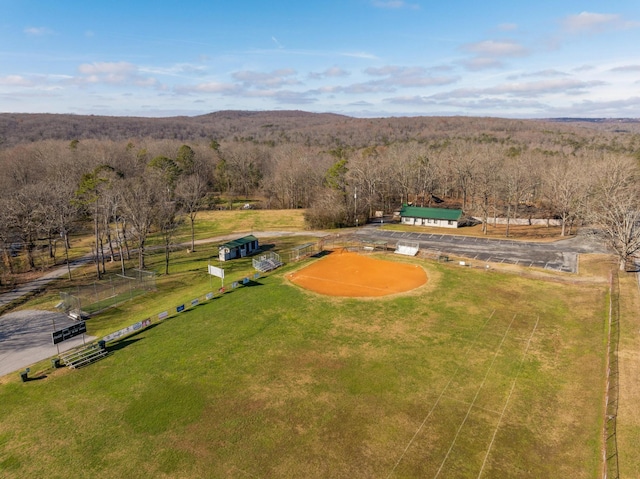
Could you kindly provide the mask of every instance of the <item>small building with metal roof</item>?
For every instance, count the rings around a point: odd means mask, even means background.
[[[225,261],[236,258],[241,258],[252,254],[259,250],[259,243],[257,238],[251,234],[246,236],[227,242],[219,246],[219,261]]]
[[[435,208],[411,206],[404,204],[400,211],[401,224],[427,226],[450,228],[458,228],[460,220],[462,217],[462,210],[456,209]]]

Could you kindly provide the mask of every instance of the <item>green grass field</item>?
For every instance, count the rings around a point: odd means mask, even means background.
[[[388,260],[417,262],[426,268],[430,282],[410,294],[381,300],[335,299],[308,293],[288,283],[283,274],[300,265],[286,267],[258,280],[259,285],[240,288],[111,345],[109,357],[83,369],[49,371],[47,379],[22,383],[16,375],[0,381],[0,476],[8,478],[124,477],[153,478],[409,478],[596,478],[600,476],[607,302],[606,283],[595,279],[572,283],[554,277],[541,279],[388,256]],[[93,332],[106,333],[201,295],[209,289],[207,275],[196,272],[205,261],[205,252],[196,267],[186,256],[179,257],[173,274],[158,280],[158,292],[111,310],[89,321]],[[241,264],[233,274],[244,274]]]

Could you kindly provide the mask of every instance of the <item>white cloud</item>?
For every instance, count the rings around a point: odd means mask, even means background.
[[[470,99],[491,96],[518,97],[525,99],[547,95],[554,95],[559,94],[572,95],[586,93],[588,89],[599,86],[606,85],[604,81],[584,81],[576,79],[567,78],[560,79],[544,80],[528,82],[512,82],[484,88],[472,88],[458,89],[429,96],[428,98],[438,100],[442,100],[454,98],[466,98]]]
[[[507,78],[513,80],[518,78],[539,77],[544,77],[548,78],[555,77],[566,77],[570,75],[564,72],[553,69],[545,69],[547,70],[533,71],[535,72],[522,73],[518,75],[513,75]]]
[[[197,93],[230,94],[240,93],[242,90],[238,85],[230,83],[214,82],[208,82],[202,83],[192,86],[184,86],[176,87],[176,93]]]
[[[640,27],[640,23],[638,22],[624,20],[619,14],[606,14],[587,12],[586,11],[576,15],[571,15],[565,18],[562,23],[565,30],[570,33],[600,33],[607,30],[615,30],[635,28]]]
[[[632,73],[636,73],[640,72],[640,64],[636,64],[634,65],[626,65],[612,68],[608,71],[613,72]]]
[[[26,34],[30,36],[43,36],[50,35],[54,33],[51,29],[44,27],[27,27],[22,31]]]
[[[514,41],[501,41],[487,40],[479,42],[463,45],[463,50],[476,54],[483,57],[520,57],[528,55],[528,50],[518,43]]]
[[[351,74],[347,71],[338,67],[332,67],[327,69],[322,72],[311,72],[308,74],[309,78],[314,79],[332,78],[345,77]]]
[[[420,87],[449,84],[457,81],[457,77],[445,76],[433,77],[425,68],[419,67],[407,67],[392,65],[389,65],[377,68],[373,67],[365,69],[365,73],[372,76],[383,77],[387,77],[382,80],[371,82],[369,84],[385,85],[391,87]]]
[[[342,56],[354,58],[370,60],[376,60],[377,58],[378,57],[373,54],[372,54],[365,52],[344,52],[339,54]]]
[[[233,78],[238,81],[242,82],[246,88],[255,88],[259,89],[276,88],[285,85],[290,85],[299,84],[299,81],[291,77],[298,73],[292,69],[279,69],[271,72],[245,71],[239,71],[232,74]]]
[[[475,57],[470,59],[459,62],[468,70],[473,71],[477,71],[481,70],[490,69],[500,68],[504,66],[503,62],[497,59],[488,57]]]
[[[32,81],[22,76],[18,75],[9,75],[4,77],[0,77],[0,85],[4,86],[21,87],[26,87],[34,85]]]
[[[510,40],[499,41],[491,40],[487,40],[478,42],[466,44],[461,47],[461,50],[476,55],[460,62],[465,68],[472,71],[476,71],[493,68],[500,68],[504,66],[502,58],[510,58],[523,57],[529,55],[530,51],[517,42]]]
[[[76,80],[77,83],[91,83],[89,84],[102,83],[115,85],[120,84],[133,84],[139,86],[153,86],[156,82],[155,78],[140,76],[140,70],[136,65],[126,62],[95,62],[82,64],[78,68],[80,75]]]
[[[402,0],[373,0],[372,5],[377,8],[390,9],[402,9],[404,8],[416,10],[420,8],[419,4],[408,3]]]
[[[190,63],[180,63],[167,67],[156,67],[150,66],[140,67],[139,71],[143,73],[147,73],[171,76],[192,77],[201,77],[207,74],[207,70],[204,66]]]

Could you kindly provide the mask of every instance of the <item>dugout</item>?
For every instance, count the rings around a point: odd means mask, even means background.
[[[257,238],[253,234],[224,243],[219,246],[219,261],[225,261],[237,258],[241,258],[252,254],[259,250],[259,243]]]

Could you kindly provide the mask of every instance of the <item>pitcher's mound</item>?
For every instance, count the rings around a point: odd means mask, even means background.
[[[427,275],[423,268],[419,266],[382,260],[348,252],[342,253],[334,252],[322,259],[296,272],[287,275],[288,279],[298,286],[318,293],[332,296],[355,297],[377,297],[409,291],[427,283]]]

